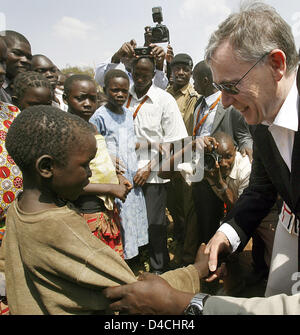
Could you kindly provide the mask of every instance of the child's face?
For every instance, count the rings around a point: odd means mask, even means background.
[[[26,91],[23,97],[18,101],[16,103],[20,110],[22,110],[31,106],[38,105],[51,105],[52,103],[52,93],[50,89],[45,87],[29,87]]]
[[[111,100],[116,104],[121,107],[126,101],[128,96],[129,84],[128,80],[122,77],[115,77],[110,80],[109,83],[108,87],[106,89],[106,94],[110,100]]]
[[[54,164],[52,171],[53,175],[52,180],[52,191],[56,194],[61,198],[72,201],[77,199],[79,195],[83,192],[83,188],[88,185],[91,175],[91,171],[89,165],[90,161],[94,158],[97,150],[95,137],[91,134],[92,135],[85,135],[86,139],[80,141],[85,145],[79,144],[69,154],[68,162],[66,166],[62,166],[59,164]]]
[[[88,121],[95,111],[97,107],[97,93],[96,86],[93,82],[86,80],[80,81],[75,81],[69,91],[69,94],[65,98],[69,108],[69,112],[78,116]]]

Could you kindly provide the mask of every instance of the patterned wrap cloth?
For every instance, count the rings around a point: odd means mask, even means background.
[[[9,206],[14,200],[17,196],[22,190],[23,183],[23,179],[22,174],[20,170],[16,165],[11,157],[9,156],[5,146],[6,135],[11,124],[20,112],[18,108],[10,104],[0,101],[0,246],[5,232],[5,223],[6,213]]]
[[[0,101],[0,247],[5,233],[5,220],[7,211],[10,205],[22,190],[23,184],[23,179],[21,171],[10,156],[9,156],[5,146],[6,135],[11,124],[21,111],[17,107],[5,102]],[[4,273],[0,273],[0,285],[1,289],[0,300],[0,315],[9,315],[9,309],[5,295],[5,278]]]
[[[124,257],[123,250],[123,245],[121,236],[120,221],[119,213],[113,197],[107,195],[98,197],[103,200],[106,210],[105,212],[87,214],[83,214],[89,227],[93,234],[117,252],[122,258]],[[115,167],[113,164],[107,149],[105,139],[101,134],[95,135],[97,146],[97,152],[95,158],[90,163],[90,168],[92,172],[92,175],[90,179],[90,183],[120,184],[116,172]]]

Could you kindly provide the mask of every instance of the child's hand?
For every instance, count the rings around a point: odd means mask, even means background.
[[[114,185],[112,192],[112,195],[117,198],[118,198],[123,202],[125,202],[126,199],[128,194],[130,191],[125,184],[117,184],[119,185]]]
[[[209,254],[205,253],[205,248],[206,246],[203,242],[199,248],[195,259],[194,266],[195,266],[197,270],[199,275],[199,279],[205,278],[209,273],[208,261],[209,259]]]
[[[133,187],[133,186],[124,176],[119,174],[118,176],[119,182],[120,184],[124,184],[127,188],[129,192]]]

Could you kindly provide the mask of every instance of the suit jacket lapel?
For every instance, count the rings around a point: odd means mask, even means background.
[[[290,173],[289,169],[282,158],[274,140],[272,135],[269,131],[267,126],[263,125],[257,125],[255,130],[253,136],[256,140],[261,157],[263,162],[267,169],[272,181],[280,193],[285,196],[286,202],[291,205],[292,199],[292,193],[290,187]]]
[[[293,204],[295,209],[299,200],[300,194],[300,103],[298,99],[298,120],[299,124],[298,126],[298,130],[295,134],[294,141],[292,156],[291,173],[291,180],[290,178],[292,193],[293,191]]]
[[[213,134],[218,127],[225,115],[226,111],[223,107],[222,105],[223,104],[219,102],[217,108],[213,123],[212,125],[211,134]]]

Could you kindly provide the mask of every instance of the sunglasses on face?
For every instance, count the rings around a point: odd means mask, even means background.
[[[230,83],[230,82],[222,84],[218,84],[214,82],[212,83],[215,88],[220,91],[223,91],[228,94],[235,95],[239,94],[240,91],[239,90],[237,87],[237,86],[246,76],[258,63],[264,59],[264,57],[268,55],[269,53],[270,52],[266,53],[249,69],[237,82],[234,82]]]

